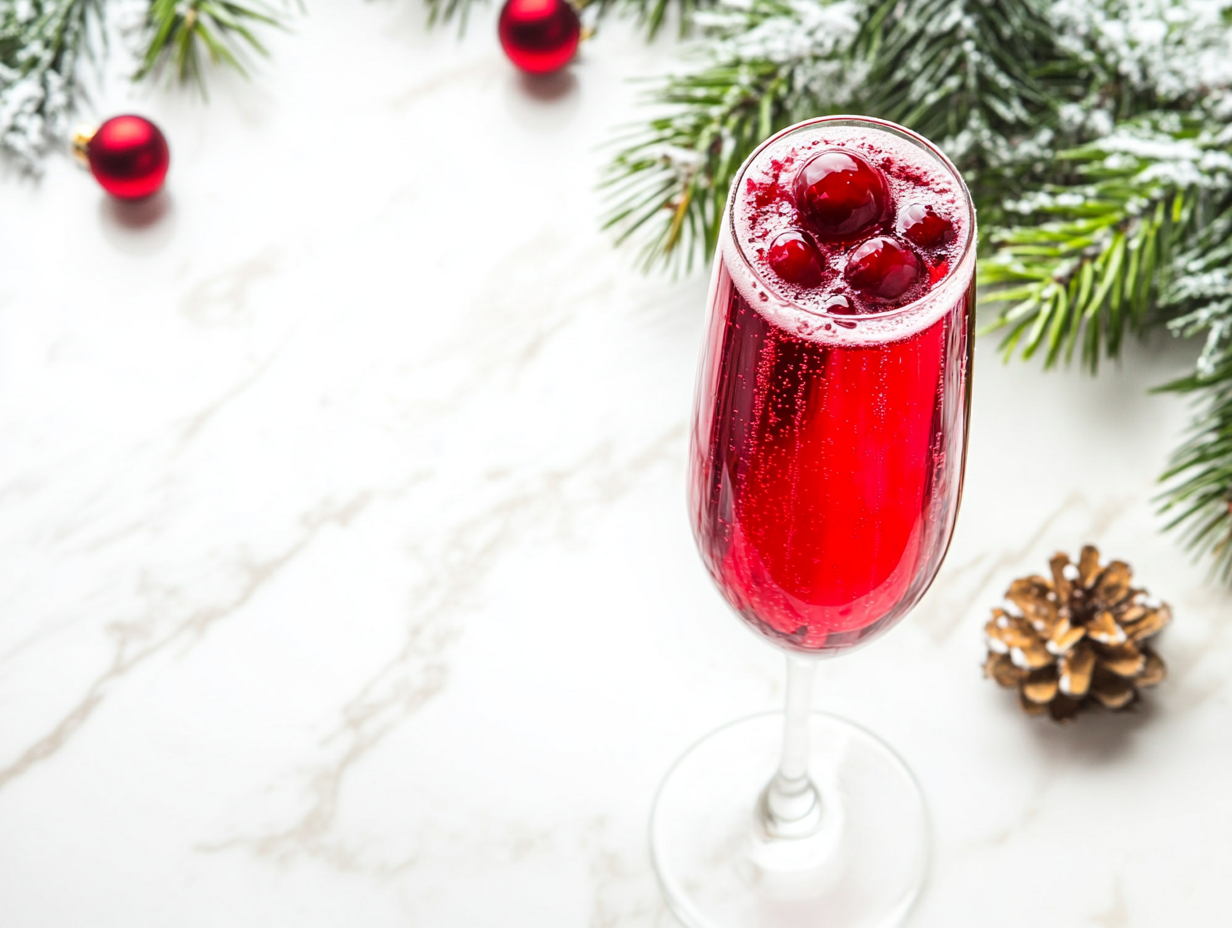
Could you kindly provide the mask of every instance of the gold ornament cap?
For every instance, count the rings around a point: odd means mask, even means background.
[[[88,148],[90,143],[97,131],[97,126],[82,124],[75,129],[70,142],[72,154],[84,166],[89,166],[89,159]]]

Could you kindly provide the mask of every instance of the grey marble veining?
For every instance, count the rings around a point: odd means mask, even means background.
[[[355,2],[310,11],[250,86],[223,78],[209,105],[111,82],[98,111],[142,110],[163,125],[174,150],[168,193],[139,210],[116,207],[66,159],[53,161],[41,183],[0,182],[0,925],[24,928],[199,926],[671,926],[648,864],[645,831],[651,797],[671,761],[704,731],[781,699],[780,660],[727,614],[694,554],[682,502],[686,430],[706,279],[642,276],[598,228],[597,178],[613,128],[643,116],[627,78],[671,67],[675,52],[610,23],[551,94],[532,92],[503,61],[487,11],[462,38],[422,29],[417,11]],[[964,511],[945,568],[914,616],[876,646],[825,666],[816,702],[882,733],[918,772],[937,830],[932,874],[912,927],[1224,925],[1223,880],[1232,864],[1231,598],[1158,531],[1154,480],[1188,419],[1183,402],[1145,391],[1193,363],[1194,346],[1161,342],[1135,347],[1098,377],[999,363],[993,342],[980,344]],[[1173,674],[1133,716],[1094,715],[1064,729],[1018,716],[1011,697],[980,677],[982,622],[1010,580],[1089,540],[1125,560],[1178,617],[1160,643]]]

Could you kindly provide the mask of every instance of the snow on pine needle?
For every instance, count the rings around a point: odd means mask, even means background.
[[[1087,0],[1056,0],[1050,13],[1064,47],[1076,56],[1095,65],[1108,65],[1136,91],[1154,95],[1162,102],[1181,100],[1204,91],[1223,101],[1232,78],[1232,49],[1228,29],[1232,7],[1226,0],[1118,0],[1114,2],[1091,2]]]
[[[13,157],[22,168],[33,171],[56,140],[66,137],[79,87],[79,69],[83,59],[98,40],[102,0],[15,0],[0,3],[0,150]]]

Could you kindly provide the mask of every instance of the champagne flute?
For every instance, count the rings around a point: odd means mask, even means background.
[[[672,768],[655,799],[651,833],[654,866],[669,906],[689,928],[892,926],[902,921],[923,884],[928,855],[927,817],[918,786],[904,763],[876,737],[848,721],[809,710],[816,659],[844,654],[890,630],[925,594],[948,548],[960,499],[968,429],[974,316],[975,216],[969,193],[951,161],[921,136],[884,120],[845,116],[814,119],[783,130],[762,144],[743,165],[730,190],[715,258],[690,449],[690,512],[701,558],[724,597],[748,626],[787,655],[786,711],[733,722],[694,745]]]

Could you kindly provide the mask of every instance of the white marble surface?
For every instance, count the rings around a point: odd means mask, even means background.
[[[533,95],[502,59],[488,9],[464,38],[425,30],[413,3],[315,2],[252,82],[216,80],[210,105],[112,82],[96,101],[100,116],[136,108],[161,122],[174,148],[169,190],[156,216],[121,214],[68,159],[52,161],[41,184],[0,181],[0,924],[8,928],[271,926],[638,928],[670,925],[649,867],[644,831],[652,794],[671,761],[697,736],[732,718],[778,704],[781,660],[728,615],[694,555],[683,509],[684,439],[706,281],[641,276],[597,227],[596,174],[614,127],[640,116],[630,78],[670,66],[672,43],[646,47],[621,27],[606,28],[553,99]],[[917,770],[935,818],[935,867],[911,926],[1226,926],[1232,835],[1232,602],[1156,528],[1153,480],[1187,419],[1182,402],[1144,390],[1192,362],[1192,345],[1154,344],[1096,378],[1000,364],[990,342],[979,349],[967,496],[947,565],[917,613],[876,647],[825,666],[816,702],[881,732]],[[1010,696],[980,678],[981,624],[1009,580],[1090,539],[1129,562],[1178,617],[1160,644],[1174,674],[1135,716],[1095,715],[1065,729],[1019,716]]]

